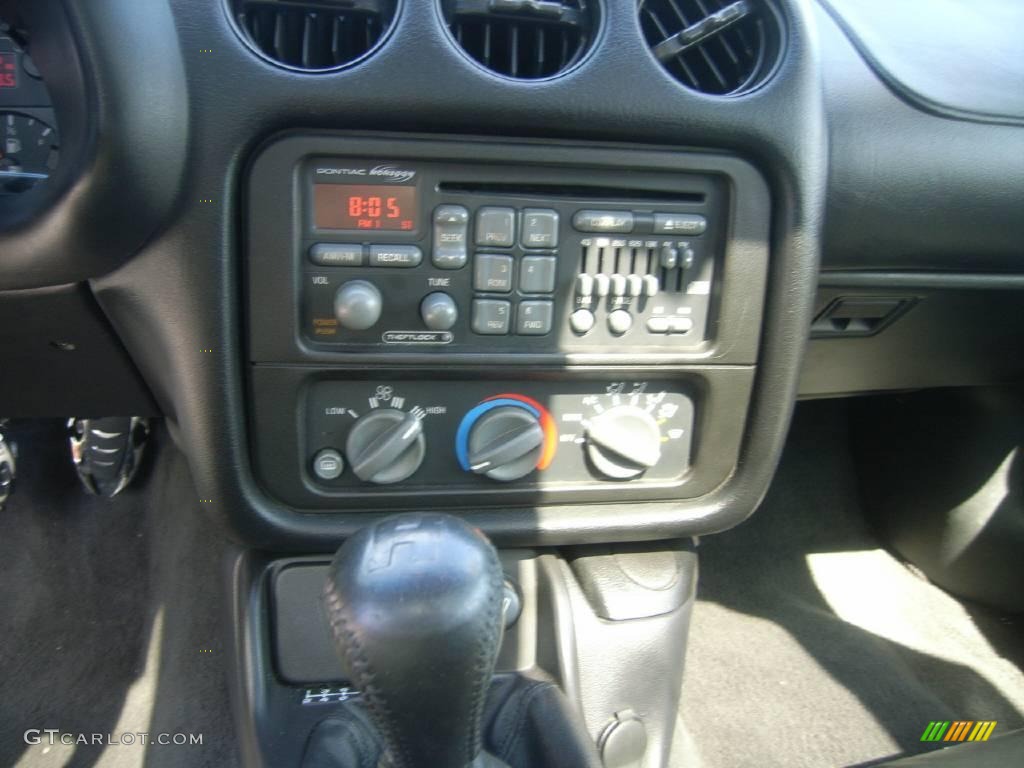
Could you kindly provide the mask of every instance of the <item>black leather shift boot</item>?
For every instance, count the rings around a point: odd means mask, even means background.
[[[496,677],[489,690],[484,715],[484,751],[471,768],[601,768],[601,763],[593,743],[565,696],[553,683],[514,675]],[[381,765],[383,746],[362,704],[355,701],[344,705],[318,724],[308,740],[302,768],[403,768]],[[438,768],[465,768],[461,766],[438,766]]]

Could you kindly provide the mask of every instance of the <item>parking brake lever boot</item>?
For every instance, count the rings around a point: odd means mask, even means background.
[[[457,518],[441,514],[419,513],[393,516],[363,529],[342,545],[331,564],[324,592],[324,607],[337,649],[352,684],[360,690],[385,751],[383,763],[391,768],[479,768],[505,765],[481,750],[481,718],[501,639],[503,575],[496,551],[483,535]]]

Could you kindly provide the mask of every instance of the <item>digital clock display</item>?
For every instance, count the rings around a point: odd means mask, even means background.
[[[0,52],[0,88],[16,88],[18,85],[17,59],[15,53],[5,52]]]
[[[412,186],[369,185],[313,184],[314,208],[314,226],[319,229],[360,230],[383,230],[414,231],[417,225],[417,197],[416,188]]]

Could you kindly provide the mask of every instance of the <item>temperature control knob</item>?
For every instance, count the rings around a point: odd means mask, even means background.
[[[544,443],[544,434],[537,417],[524,409],[513,406],[505,406],[490,411],[477,420],[470,431],[468,459],[471,470],[496,480],[508,482],[525,476],[535,469],[540,458]]]
[[[502,482],[510,482],[524,477],[534,471],[547,469],[553,459],[557,442],[557,431],[550,413],[539,403],[523,395],[505,394],[484,401],[467,413],[460,424],[456,438],[456,452],[458,460],[463,469]]]
[[[421,421],[413,414],[390,408],[371,410],[355,422],[346,441],[346,455],[356,476],[361,480],[378,484],[392,484],[407,479],[420,467],[425,455],[425,441]]]
[[[659,426],[651,414],[635,406],[621,404],[589,419],[586,432],[586,453],[595,469],[607,478],[621,480],[634,478],[656,465],[661,458],[661,436]]]
[[[334,306],[335,315],[342,328],[359,331],[368,329],[375,325],[380,318],[383,307],[383,300],[380,290],[370,282],[363,280],[353,280],[343,284],[338,290],[335,297]]]

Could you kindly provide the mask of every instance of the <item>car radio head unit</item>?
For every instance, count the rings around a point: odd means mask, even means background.
[[[695,349],[708,342],[725,233],[726,189],[722,180],[710,175],[630,172],[627,177],[596,170],[571,170],[343,157],[310,157],[301,165],[301,227],[293,255],[301,276],[301,338],[311,347],[337,351],[546,352]]]

